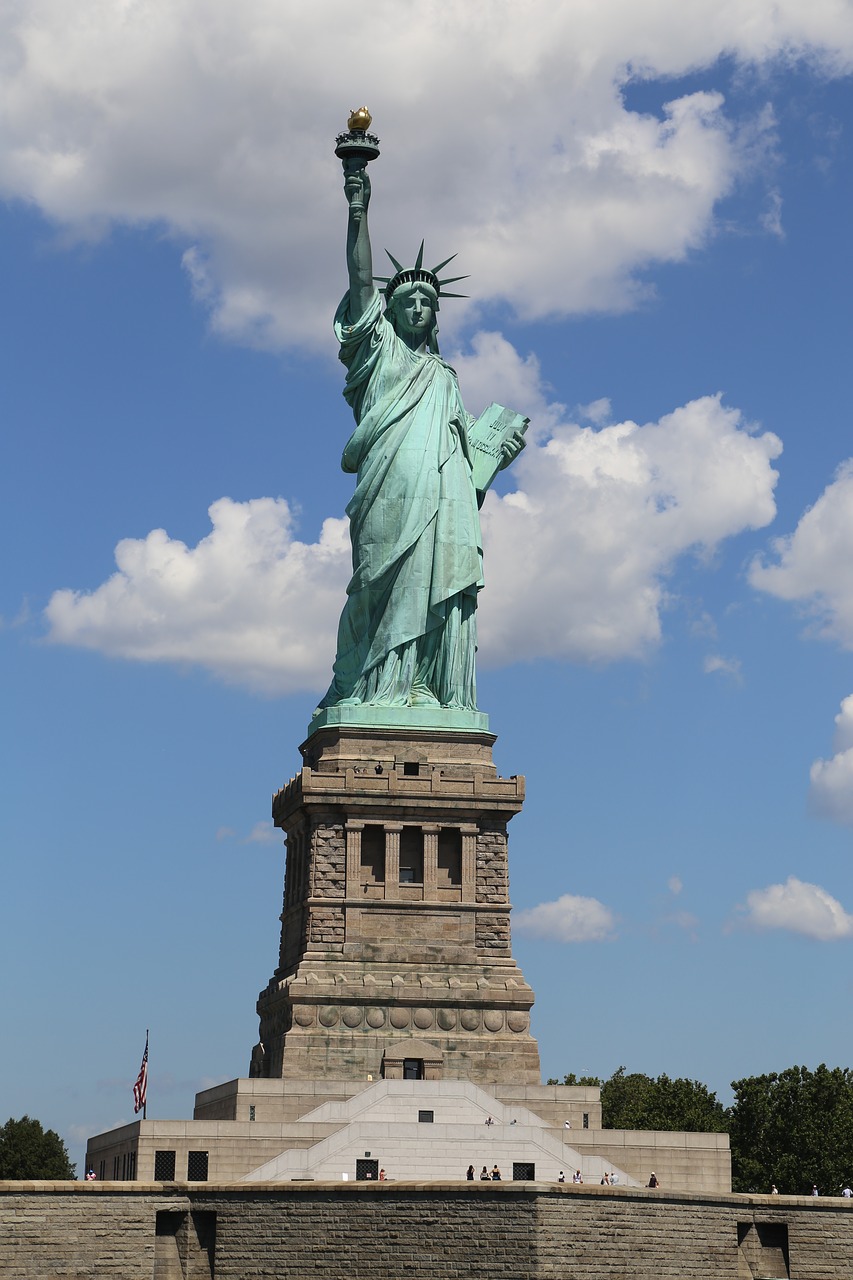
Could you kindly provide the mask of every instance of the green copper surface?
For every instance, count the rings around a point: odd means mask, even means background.
[[[362,705],[336,705],[319,710],[312,719],[310,729],[312,733],[325,727],[365,727],[387,729],[423,730],[454,732],[489,732],[489,717],[485,712],[430,707]]]
[[[347,254],[350,286],[335,316],[335,329],[347,375],[344,393],[357,425],[344,450],[341,467],[357,476],[355,492],[348,506],[353,554],[353,573],[339,627],[333,680],[312,721],[311,731],[325,724],[488,730],[487,718],[477,710],[475,672],[477,594],[483,585],[479,506],[498,469],[509,464],[522,447],[526,419],[495,406],[476,422],[464,409],[455,373],[438,353],[437,334],[440,282],[417,277],[397,285],[385,311],[374,283],[367,217],[371,186],[363,160],[344,158],[345,190],[349,207]],[[413,271],[422,269],[423,245]]]

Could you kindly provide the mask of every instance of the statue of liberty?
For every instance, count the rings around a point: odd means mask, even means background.
[[[355,492],[347,508],[351,529],[353,572],[339,626],[333,681],[317,711],[338,706],[476,710],[475,652],[477,595],[483,584],[479,506],[497,471],[511,462],[523,446],[527,420],[494,404],[477,422],[464,409],[454,370],[440,357],[437,340],[439,301],[450,281],[437,276],[452,258],[429,270],[423,264],[423,243],[413,266],[405,268],[389,253],[396,275],[374,278],[367,216],[371,190],[364,154],[343,154],[344,189],[348,204],[347,262],[350,284],[335,316],[335,330],[347,375],[344,393],[358,424],[343,451],[342,468],[357,475]],[[374,279],[383,282],[384,309]]]

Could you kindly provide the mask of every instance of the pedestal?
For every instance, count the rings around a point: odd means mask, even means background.
[[[285,832],[287,848],[279,965],[258,1001],[261,1038],[252,1055],[252,1075],[288,1079],[361,1079],[400,1078],[465,1079],[482,1084],[539,1082],[538,1048],[528,1026],[533,994],[511,955],[506,823],[523,807],[524,778],[498,778],[492,758],[493,734],[477,729],[436,730],[323,722],[301,747],[305,767],[274,797],[273,820]]]

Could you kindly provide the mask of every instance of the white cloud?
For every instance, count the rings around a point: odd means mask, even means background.
[[[792,534],[772,540],[773,561],[758,557],[751,564],[749,577],[753,587],[800,606],[809,620],[808,632],[833,641],[846,650],[853,650],[853,575],[849,569],[853,561],[853,458],[844,462],[814,505],[804,513]],[[815,760],[810,769],[810,803],[815,814],[846,825],[853,825],[853,696],[845,698],[837,715],[832,758]]]
[[[483,660],[489,664],[511,662],[521,656],[603,661],[640,656],[659,641],[666,579],[676,560],[690,550],[707,553],[723,539],[770,522],[775,512],[773,493],[777,475],[769,464],[782,448],[773,434],[752,435],[744,428],[739,411],[722,406],[719,397],[703,397],[644,427],[628,421],[596,429],[567,424],[557,427],[544,446],[527,448],[514,466],[519,490],[504,497],[489,494],[482,510],[487,584],[481,603]]]
[[[675,896],[680,895],[683,889],[683,883],[680,876],[674,875],[667,880],[667,885],[671,893]]]
[[[705,674],[711,674],[718,673],[731,677],[736,683],[740,683],[742,678],[740,658],[727,658],[719,654],[710,654],[705,657],[703,664],[703,670]]]
[[[513,922],[515,929],[532,936],[569,943],[608,940],[613,934],[616,922],[614,915],[606,906],[596,899],[568,894],[564,894],[555,901],[543,903],[514,913]]]
[[[838,0],[743,0],[732,6],[709,0],[603,0],[598,5],[502,0],[441,1],[407,8],[403,23],[396,0],[374,0],[369,22],[355,22],[346,0],[299,6],[272,0],[121,0],[34,0],[6,6],[1,16],[0,195],[33,203],[60,226],[93,240],[113,224],[152,225],[177,239],[193,289],[213,309],[215,326],[223,333],[263,344],[326,341],[329,312],[339,292],[343,202],[331,145],[348,107],[368,98],[384,148],[374,170],[377,239],[406,257],[424,232],[437,258],[455,250],[477,279],[477,297],[505,298],[523,314],[535,316],[626,307],[643,291],[636,274],[652,263],[679,261],[713,232],[713,209],[761,149],[762,120],[734,128],[719,94],[709,90],[676,98],[656,117],[627,110],[621,90],[631,76],[668,78],[714,66],[723,54],[745,64],[804,56],[824,73],[841,74],[852,66],[853,28],[849,6]]]
[[[739,909],[745,913],[744,923],[758,930],[785,930],[803,935],[819,941],[831,941],[853,936],[853,918],[825,889],[790,876],[784,884],[775,884],[763,889],[753,890],[747,896],[747,906]]]
[[[829,759],[818,759],[812,764],[810,772],[810,802],[815,813],[844,825],[853,825],[853,694],[842,700],[840,713],[835,717],[834,755]]]
[[[482,334],[458,362],[465,395],[483,398],[482,388],[536,414],[547,425],[545,435],[531,431],[531,442],[513,467],[520,488],[504,497],[489,494],[482,513],[487,585],[480,606],[481,661],[486,665],[510,664],[523,657],[600,662],[642,656],[659,641],[668,573],[685,552],[707,553],[723,539],[771,521],[776,473],[769,464],[782,448],[775,435],[750,435],[737,410],[723,407],[718,396],[693,401],[645,427],[629,421],[596,429],[565,423],[563,406],[548,401],[534,357],[522,358],[500,334]],[[209,507],[213,531],[193,549],[158,529],[143,539],[125,539],[116,548],[117,573],[91,592],[55,591],[46,611],[50,639],[133,660],[197,664],[224,680],[269,693],[324,689],[330,677],[336,627],[351,566],[346,521],[328,518],[316,544],[296,540],[292,511],[284,499],[260,498],[241,504],[224,497]]]
[[[785,233],[782,221],[782,214],[783,200],[780,191],[774,188],[768,193],[767,206],[760,218],[760,222],[764,230],[780,239],[785,239]]]
[[[853,649],[853,574],[849,571],[853,558],[853,459],[848,459],[838,470],[835,477],[814,505],[802,516],[793,534],[772,540],[775,564],[758,557],[749,570],[752,585],[781,599],[801,604],[814,623],[814,627],[822,637],[833,639],[846,649]]]
[[[258,821],[246,836],[242,838],[241,843],[277,844],[281,843],[283,838],[282,833],[273,826],[271,820]]]
[[[292,511],[283,499],[259,498],[241,504],[222,497],[208,509],[214,530],[193,549],[158,529],[143,539],[124,539],[115,550],[118,571],[91,593],[67,590],[55,591],[46,609],[52,641],[94,649],[108,655],[144,661],[199,664],[224,680],[267,692],[285,693],[304,688],[320,688],[329,680],[334,648],[334,627],[350,569],[346,520],[326,519],[318,542],[309,545],[294,539]]]
[[[583,419],[591,422],[597,426],[604,426],[611,417],[611,400],[607,397],[602,397],[585,405],[578,406],[577,413]]]

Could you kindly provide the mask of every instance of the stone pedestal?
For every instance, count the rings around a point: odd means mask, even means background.
[[[511,955],[506,823],[523,807],[524,779],[498,777],[492,758],[493,735],[487,732],[341,725],[316,728],[302,748],[304,768],[274,797],[273,820],[286,834],[287,852],[279,966],[258,1000],[261,1038],[252,1055],[251,1074],[255,1077],[361,1079],[400,1078],[465,1079],[482,1084],[539,1082],[538,1049],[528,1027],[533,994]]]

